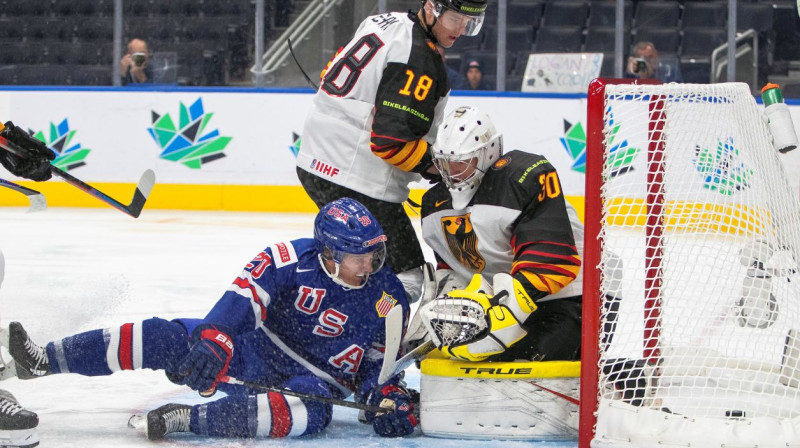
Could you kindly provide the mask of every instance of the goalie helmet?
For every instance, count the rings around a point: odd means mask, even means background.
[[[443,121],[439,128],[437,139],[432,150],[433,162],[442,175],[444,182],[450,190],[475,189],[480,183],[487,169],[499,159],[503,153],[502,134],[498,133],[488,115],[473,107],[460,107],[449,114]]]
[[[368,276],[359,287],[347,283],[339,278],[339,267],[348,255],[355,255],[372,254],[371,262],[372,274],[382,269],[386,255],[385,243],[387,239],[380,225],[368,209],[357,201],[350,198],[342,198],[329,203],[322,207],[315,218],[314,231],[314,237],[321,262],[332,259],[335,263],[335,272],[331,273],[324,269],[327,274],[337,283],[348,288],[359,288],[366,284]]]

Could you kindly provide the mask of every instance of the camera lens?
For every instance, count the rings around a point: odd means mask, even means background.
[[[146,59],[146,55],[142,53],[135,53],[132,55],[132,59],[135,65],[139,66],[143,65]]]

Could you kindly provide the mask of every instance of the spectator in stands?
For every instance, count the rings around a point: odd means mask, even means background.
[[[636,43],[631,54],[628,59],[626,70],[628,77],[635,77],[641,79],[657,79],[663,83],[676,82],[683,82],[680,71],[676,65],[663,63],[656,48],[653,43],[646,41],[641,41]]]
[[[142,39],[134,38],[127,44],[127,52],[123,57],[120,62],[122,78],[122,85],[152,83],[153,76],[152,69],[148,64],[149,60],[149,55],[146,42]]]
[[[484,79],[483,69],[481,63],[477,60],[471,60],[468,64],[466,75],[467,82],[464,88],[467,90],[494,90],[492,86]]]

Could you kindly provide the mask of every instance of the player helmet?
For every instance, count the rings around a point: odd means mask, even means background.
[[[324,268],[324,260],[333,260],[335,264],[335,272],[331,273],[324,269],[335,282],[349,288],[359,288],[366,284],[369,274],[367,273],[361,285],[353,285],[345,282],[339,278],[339,268],[343,261],[350,255],[358,255],[371,254],[371,273],[375,273],[381,269],[385,261],[386,253],[385,243],[387,239],[380,225],[367,208],[357,201],[350,198],[342,198],[324,205],[317,214],[314,225],[314,238],[319,252],[319,256]]]
[[[446,8],[465,15],[474,16],[480,16],[484,15],[488,3],[487,0],[435,0],[435,3],[443,5]]]
[[[440,18],[445,9],[453,11],[468,18],[465,25],[465,36],[476,36],[479,32],[482,26],[487,5],[487,0],[432,0],[434,5],[434,14],[437,19]],[[424,2],[429,0],[422,0]]]
[[[450,190],[461,190],[467,187],[476,188],[480,183],[487,169],[496,162],[503,154],[502,134],[498,133],[488,115],[473,107],[459,107],[445,117],[439,128],[437,139],[432,149],[433,163],[442,175],[444,182]]]

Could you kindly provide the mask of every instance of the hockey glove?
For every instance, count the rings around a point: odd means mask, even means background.
[[[443,294],[456,289],[462,288],[465,282],[451,269],[445,268],[436,270],[431,262],[423,266],[424,279],[423,284],[423,293],[417,310],[410,322],[402,342],[404,352],[410,351],[432,338],[428,335],[428,329],[423,325],[421,309]]]
[[[55,153],[42,142],[8,121],[0,133],[0,135],[16,145],[24,151],[23,155],[14,154],[7,150],[0,148],[0,163],[10,172],[16,176],[37,181],[44,181],[51,178],[50,161],[55,159]]]
[[[458,339],[453,342],[442,338],[440,349],[446,354],[454,358],[469,361],[481,361],[493,355],[501,353],[525,336],[527,332],[520,324],[536,309],[536,305],[518,281],[507,274],[497,274],[494,278],[494,296],[485,293],[479,289],[481,280],[477,274],[466,290],[455,290],[446,295],[452,299],[460,299],[464,308],[471,311],[467,314],[479,314],[482,309],[485,317],[487,331],[483,331],[472,337]]]
[[[415,412],[415,402],[412,391],[395,384],[387,384],[377,387],[370,392],[366,403],[392,409],[395,411],[378,415],[370,412],[366,413],[366,422],[372,424],[376,433],[383,437],[402,437],[412,434],[418,423],[418,416]]]
[[[205,396],[213,395],[217,384],[226,375],[232,356],[234,347],[228,331],[222,327],[218,327],[210,324],[203,324],[194,329],[190,342],[190,352],[182,361],[179,366],[179,371],[184,373],[185,377],[184,383],[191,388],[198,391]]]

